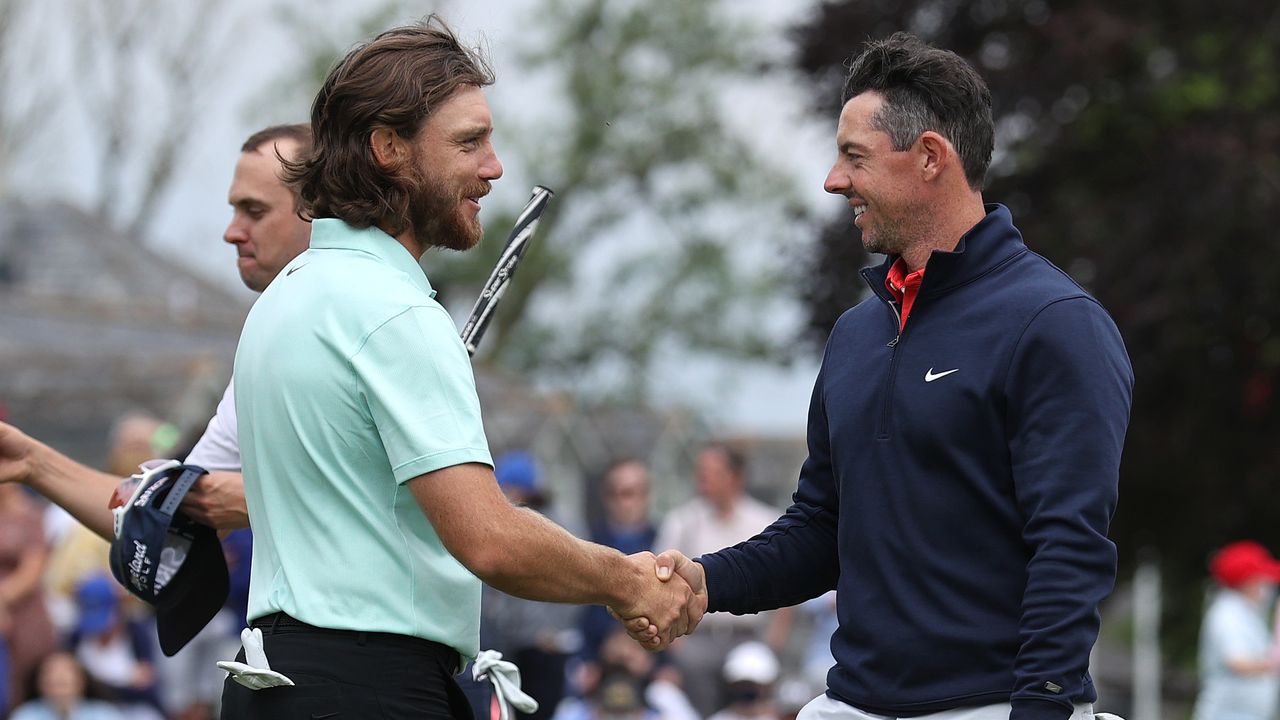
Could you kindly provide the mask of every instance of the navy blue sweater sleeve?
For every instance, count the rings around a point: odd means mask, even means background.
[[[820,370],[811,401],[808,428],[808,457],[803,465],[792,504],[780,518],[758,535],[738,545],[698,558],[706,571],[710,610],[747,614],[793,605],[833,589],[839,574],[838,542],[836,537],[838,496],[831,465],[828,426],[823,400],[823,374]]]
[[[1021,646],[1016,659],[1011,720],[1066,720],[1072,700],[1086,695],[1088,659],[1099,629],[1098,606],[1113,588],[1117,553],[1106,533],[1117,502],[1120,459],[1130,411],[1133,375],[1122,340],[1109,315],[1094,300],[1082,296],[1051,302],[1033,317],[1014,350],[1007,376],[1007,427],[1016,501],[1023,520],[1023,535],[1029,554],[1019,633]]]

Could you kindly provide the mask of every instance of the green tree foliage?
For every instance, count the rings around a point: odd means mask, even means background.
[[[1112,527],[1126,575],[1139,551],[1157,552],[1170,590],[1167,626],[1171,648],[1182,660],[1191,657],[1209,553],[1227,541],[1249,536],[1280,549],[1280,420],[1275,389],[1280,359],[1280,264],[1274,247],[1280,202],[1280,10],[1274,3],[1171,0],[1118,3],[993,0],[992,1],[827,2],[798,33],[800,66],[816,81],[823,113],[836,117],[842,64],[862,39],[905,29],[974,61],[991,83],[998,126],[997,157],[984,197],[1009,205],[1030,246],[1072,274],[1109,308],[1125,337],[1138,381],[1122,476],[1121,504]],[[865,259],[849,218],[840,218],[824,235],[810,271],[825,278],[810,297],[812,337],[825,337],[839,310],[857,301],[848,279]]]
[[[653,360],[659,353],[678,352],[744,359],[783,358],[795,334],[769,319],[791,299],[781,278],[806,230],[794,222],[803,215],[789,180],[771,167],[745,131],[753,119],[724,99],[769,72],[764,36],[726,11],[729,6],[709,0],[665,4],[655,13],[649,3],[596,0],[547,0],[535,10],[518,71],[499,76],[496,98],[503,84],[545,82],[548,93],[526,115],[495,105],[501,156],[516,158],[532,179],[557,191],[480,353],[511,370],[533,372],[544,382],[596,394],[635,399],[653,388]],[[449,261],[462,264],[438,275],[459,278],[466,287],[440,291],[470,298],[498,254],[512,218],[486,214],[487,237],[480,251]]]

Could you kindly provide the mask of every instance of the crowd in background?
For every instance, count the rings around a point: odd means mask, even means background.
[[[164,657],[157,644],[153,609],[129,594],[112,576],[108,560],[109,544],[59,508],[18,484],[0,484],[0,716],[20,720],[206,720],[215,716],[223,675],[213,663],[233,657],[239,646],[238,632],[244,627],[251,535],[247,530],[230,532],[222,539],[230,576],[230,591],[224,608],[190,644],[174,657]],[[180,440],[174,427],[142,413],[120,417],[111,430],[110,449],[103,469],[122,478],[136,472],[144,460],[173,454]]]
[[[232,584],[226,605],[203,632],[172,658],[159,652],[152,608],[128,594],[110,574],[107,543],[63,511],[19,484],[0,484],[0,711],[0,716],[21,720],[208,720],[217,716],[223,677],[214,662],[234,657],[245,622],[251,531],[233,531],[223,538]],[[481,647],[498,650],[520,667],[525,690],[541,704],[533,719],[625,718],[678,720],[791,717],[824,687],[826,669],[833,663],[827,642],[836,621],[834,597],[825,596],[800,607],[754,616],[707,616],[698,634],[682,639],[666,652],[653,654],[633,642],[603,607],[558,605],[521,600],[486,587],[482,606]],[[545,513],[581,536],[629,553],[673,547],[693,555],[736,543],[761,530],[781,512],[747,494],[745,457],[730,445],[710,443],[697,454],[690,483],[694,496],[661,518],[653,517],[648,466],[637,458],[618,458],[598,476],[600,509],[585,521],[557,516],[550,512],[552,484],[531,453],[519,450],[499,454],[494,471],[511,502]],[[149,459],[184,454],[178,432],[156,418],[134,413],[114,423],[104,470],[124,478]],[[497,717],[489,692],[475,692],[477,717]]]
[[[196,639],[171,659],[159,651],[151,608],[129,595],[110,575],[107,543],[55,506],[21,486],[0,484],[0,708],[13,720],[207,720],[216,717],[223,675],[213,664],[234,655],[245,623],[251,532],[234,530],[223,538],[232,588],[225,607]],[[822,689],[832,660],[828,641],[836,625],[834,592],[793,608],[755,616],[707,615],[698,631],[662,653],[650,653],[632,641],[602,606],[579,607],[521,600],[486,587],[482,604],[481,647],[497,650],[520,667],[525,690],[541,704],[534,720],[590,720],[606,718],[645,720],[733,720],[789,718]],[[694,497],[655,520],[648,467],[638,458],[617,459],[598,476],[600,507],[584,524],[551,513],[551,486],[532,454],[518,449],[498,455],[494,474],[511,502],[544,513],[582,536],[628,553],[675,548],[692,556],[742,541],[771,522],[780,511],[747,494],[745,458],[730,444],[711,443],[698,452],[690,481]],[[1260,544],[1243,540],[1224,547],[1209,563],[1214,588],[1207,601],[1198,661],[1202,682],[1194,719],[1274,720],[1280,702],[1280,648],[1273,619],[1280,563]],[[112,429],[105,470],[124,477],[149,458],[180,453],[180,440],[171,425],[138,413],[120,418]],[[473,683],[477,717],[498,717],[491,695]]]

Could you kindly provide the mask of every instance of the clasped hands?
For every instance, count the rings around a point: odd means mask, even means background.
[[[627,560],[653,580],[645,582],[645,591],[629,605],[609,608],[611,615],[621,622],[630,636],[648,650],[657,651],[667,648],[676,638],[692,633],[705,613],[708,605],[708,597],[703,567],[676,550],[668,550],[656,556],[646,551],[629,556]]]

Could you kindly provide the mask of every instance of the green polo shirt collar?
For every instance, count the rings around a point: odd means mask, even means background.
[[[436,294],[422,268],[407,249],[394,238],[375,226],[360,229],[350,225],[343,220],[330,218],[321,218],[312,221],[310,247],[317,249],[344,249],[369,253],[410,277],[412,282],[434,299]]]

